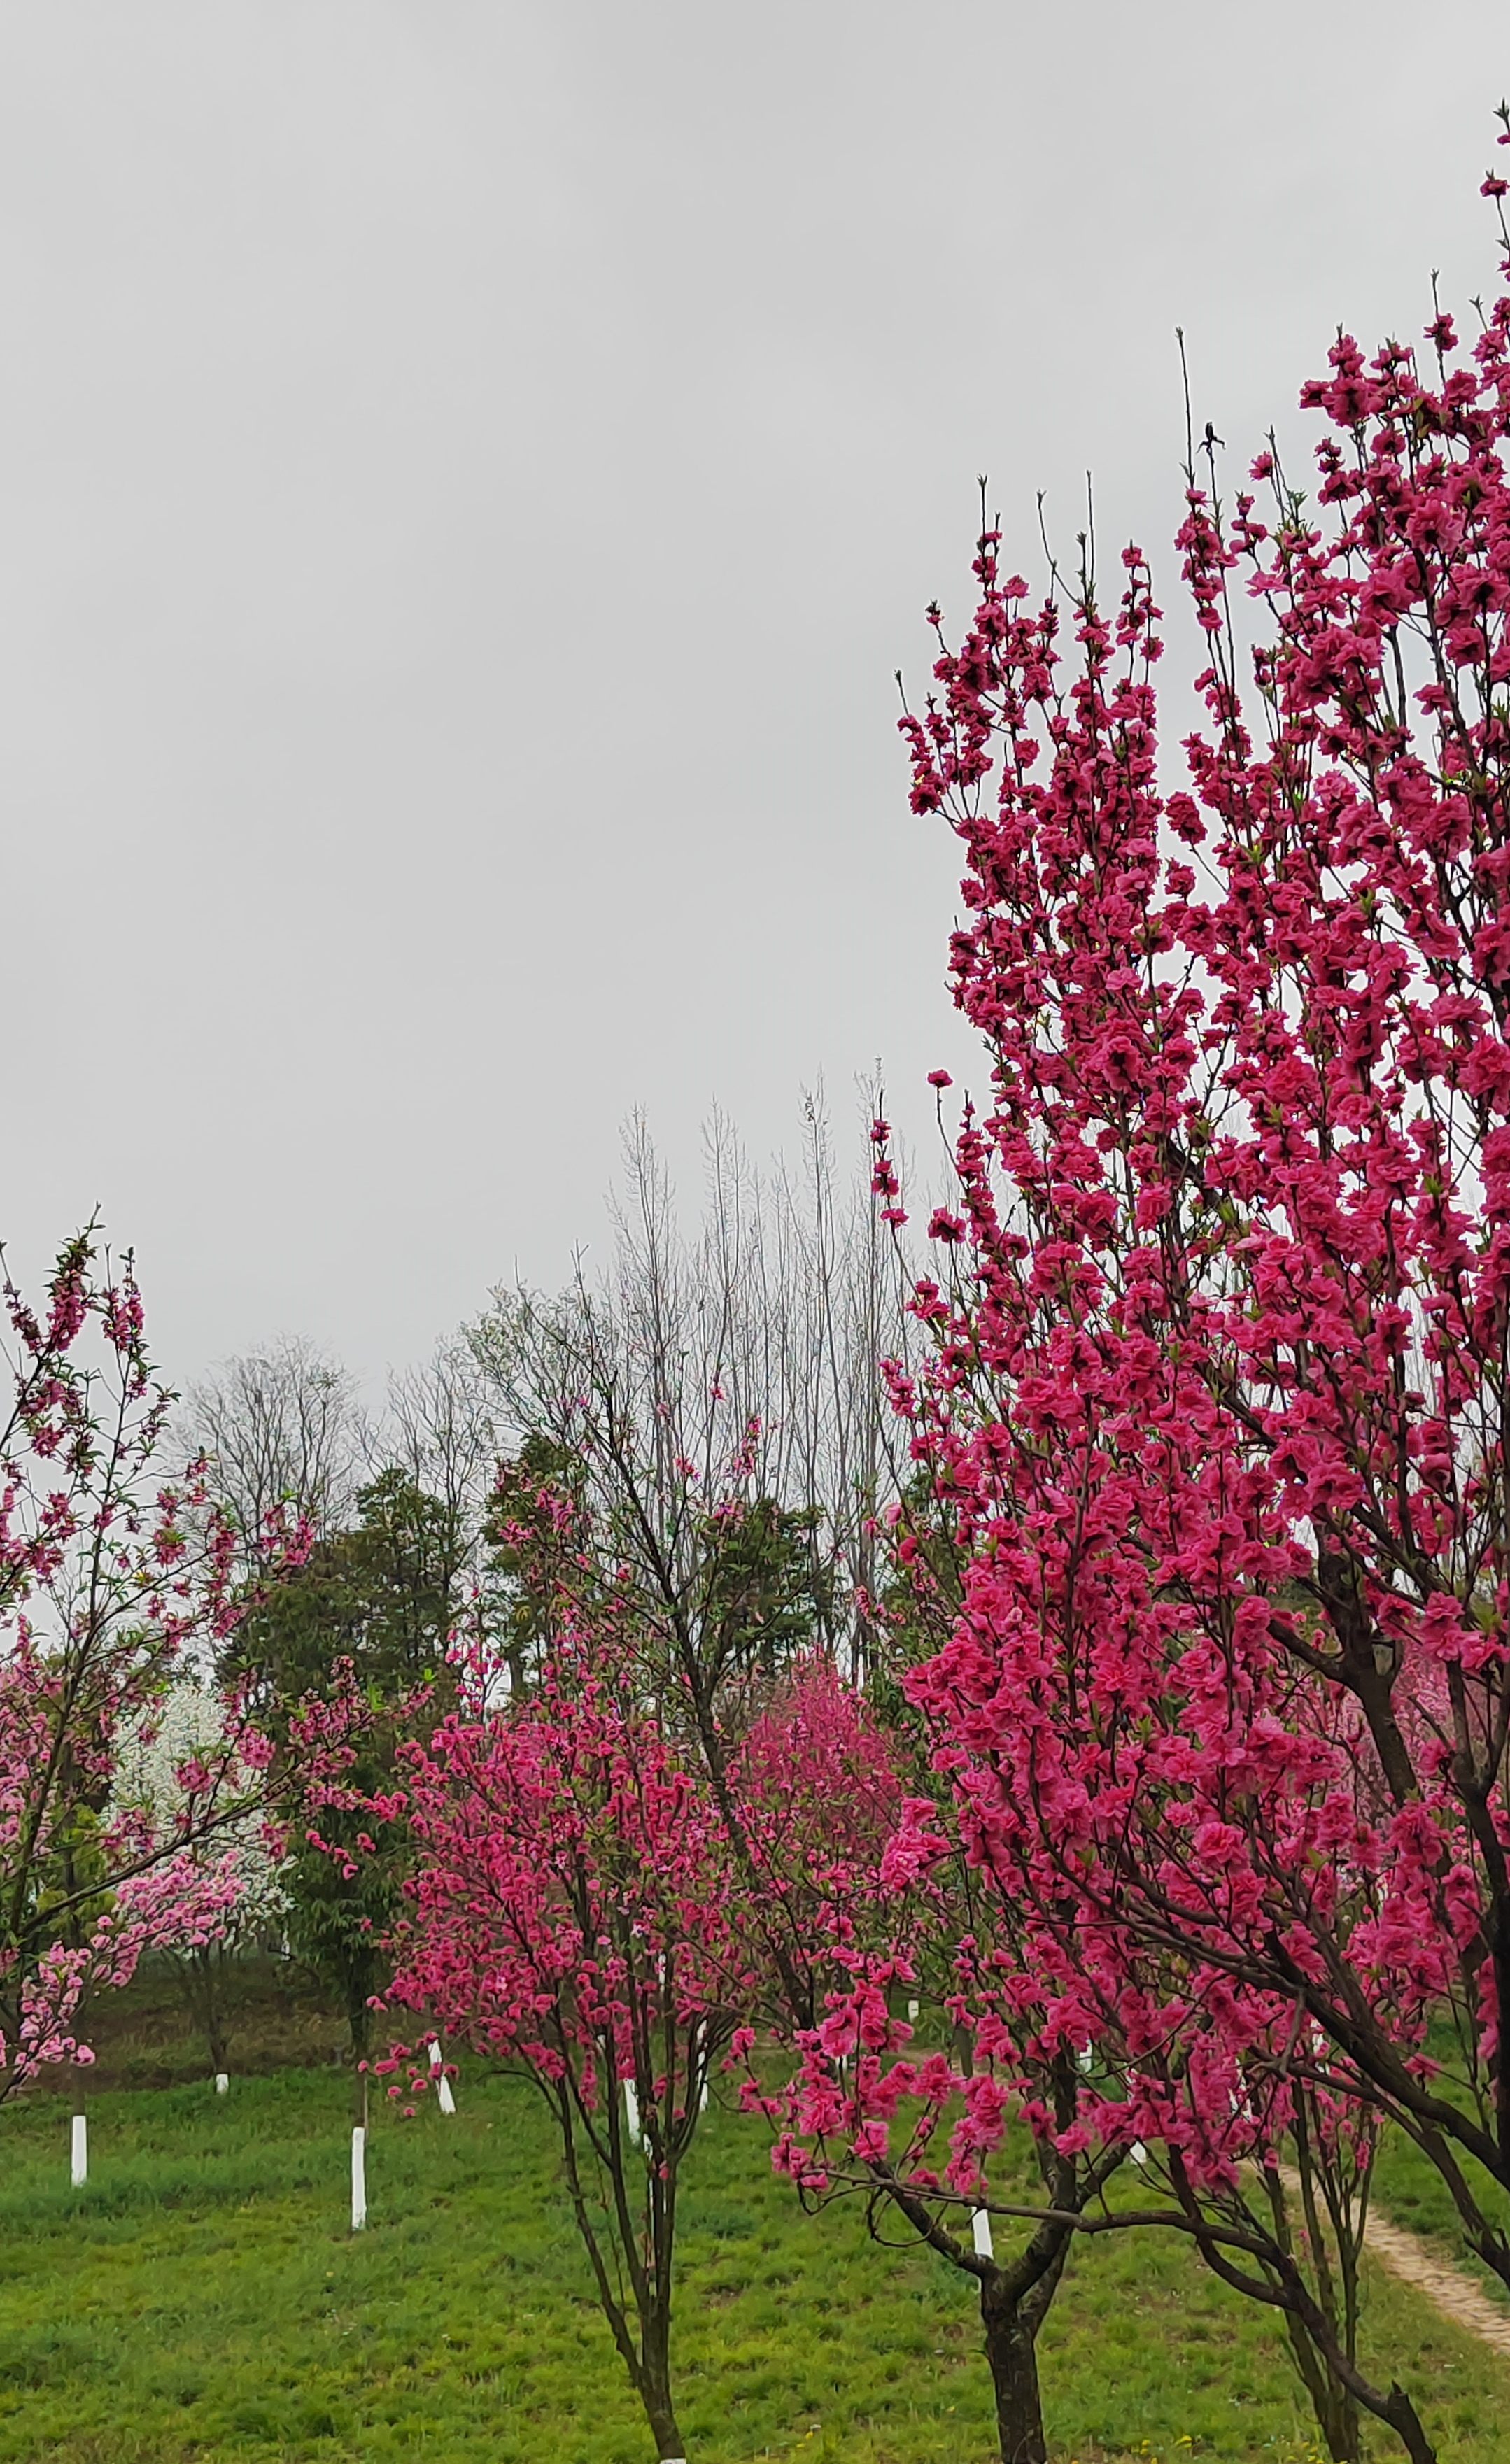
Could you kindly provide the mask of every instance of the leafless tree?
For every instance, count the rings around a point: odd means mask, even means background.
[[[372,1460],[400,1469],[414,1486],[439,1503],[454,1550],[456,1573],[476,1563],[500,1446],[496,1403],[470,1344],[459,1336],[440,1342],[428,1362],[389,1377],[387,1415],[371,1434]]]
[[[370,1434],[354,1379],[343,1365],[302,1337],[282,1337],[259,1351],[230,1359],[211,1376],[190,1390],[180,1421],[181,1434],[213,1464],[216,1489],[245,1532],[256,1533],[276,1507],[293,1506],[322,1535],[340,1528],[348,1517],[369,1458]]]
[[[706,1205],[700,1226],[683,1230],[667,1175],[640,1115],[628,1124],[611,1268],[595,1282],[581,1268],[567,1291],[547,1301],[520,1288],[496,1291],[492,1310],[472,1331],[472,1349],[496,1397],[500,1432],[516,1445],[533,1433],[582,1458],[600,1507],[624,1544],[638,1550],[650,1586],[685,1617],[708,1570],[700,1516],[741,1462],[745,1491],[800,1519],[811,1559],[811,1594],[828,1639],[862,1672],[871,1647],[864,1604],[875,1575],[875,1516],[897,1492],[906,1470],[877,1362],[908,1354],[910,1272],[871,1203],[867,1173],[840,1182],[820,1096],[806,1100],[801,1165],[758,1173],[722,1114],[706,1130]]]
[[[479,1511],[487,1493],[498,1449],[495,1404],[469,1343],[457,1336],[441,1342],[426,1364],[392,1375],[388,1386],[388,1414],[374,1441],[385,1461],[402,1468],[417,1487],[439,1499],[458,1522]]]

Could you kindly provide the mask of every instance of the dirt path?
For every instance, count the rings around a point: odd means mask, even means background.
[[[1440,2258],[1413,2233],[1393,2223],[1370,2207],[1365,2236],[1365,2249],[1392,2275],[1421,2292],[1447,2318],[1510,2359],[1510,2315],[1481,2290],[1473,2278],[1448,2261]],[[1301,2188],[1299,2175],[1286,2166],[1280,2169],[1287,2189],[1299,2199]]]
[[[1471,2278],[1452,2265],[1437,2258],[1416,2235],[1370,2211],[1366,2230],[1365,2248],[1391,2274],[1419,2290],[1445,2316],[1506,2356],[1510,2358],[1510,2314],[1489,2299]]]

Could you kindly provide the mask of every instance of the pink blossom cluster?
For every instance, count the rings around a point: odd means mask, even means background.
[[[645,2113],[683,2116],[718,2035],[726,2035],[731,1983],[744,1966],[717,1819],[692,1772],[635,1692],[632,1661],[618,1646],[614,1604],[606,1603],[591,1636],[569,1622],[535,1693],[520,1705],[488,1710],[485,1695],[468,1692],[425,1746],[407,1749],[407,1812],[422,1850],[411,1917],[401,1931],[393,1998],[430,2013],[444,2030],[500,2057],[521,2058],[550,2082],[570,2079],[584,2104],[616,2130],[611,2094],[621,2079],[636,2083]]]

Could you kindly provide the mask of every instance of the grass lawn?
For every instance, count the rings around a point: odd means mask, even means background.
[[[224,2101],[203,2085],[90,2094],[91,2184],[77,2195],[68,2188],[66,2103],[48,2096],[0,2114],[7,2157],[0,2213],[0,2459],[81,2464],[219,2464],[219,2459],[310,2459],[310,2464],[648,2464],[652,2448],[594,2301],[538,2107],[523,2084],[464,2073],[456,2120],[375,2118],[369,2159],[370,2229],[355,2238],[345,2230],[350,2079],[322,2069],[237,2080]],[[743,2118],[711,2113],[686,2189],[678,2322],[679,2409],[692,2464],[788,2455],[857,2464],[985,2464],[991,2453],[988,2385],[967,2285],[927,2255],[876,2249],[850,2206],[809,2219],[769,2173],[763,2138]],[[1269,2315],[1225,2292],[1173,2243],[1130,2234],[1084,2248],[1043,2336],[1043,2377],[1052,2438],[1063,2458],[1308,2458],[1308,2425]],[[1451,2464],[1510,2464],[1510,2367],[1375,2275],[1366,2333],[1371,2361],[1412,2387]]]

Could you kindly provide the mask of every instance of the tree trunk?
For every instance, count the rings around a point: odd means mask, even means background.
[[[1033,2328],[1023,2318],[1020,2304],[1006,2295],[998,2278],[982,2280],[981,2304],[987,2355],[992,2377],[1002,2464],[1048,2464],[1040,2396]]]
[[[204,1973],[206,2031],[213,2074],[222,2074],[228,2070],[229,2035],[222,1999],[224,1981],[223,1966],[213,1949],[206,1949]]]
[[[1326,2407],[1321,2424],[1333,2464],[1360,2464],[1363,2453],[1360,2410],[1355,2396],[1346,2388],[1329,2388]]]
[[[642,2402],[655,2444],[657,2459],[683,2459],[685,2454],[671,2398],[669,2370],[651,2358],[644,2365],[641,2384]]]
[[[638,2378],[641,2396],[659,2459],[683,2459],[685,2453],[673,2407],[671,2362],[671,2320],[668,2307],[653,2297],[641,2315],[641,2355]]]
[[[347,2015],[353,2061],[360,2063],[367,2058],[369,2046],[371,2018],[366,1994],[356,1985],[350,1985],[347,1991]]]
[[[1360,2411],[1355,2395],[1337,2379],[1301,2321],[1292,2313],[1285,2318],[1291,2346],[1332,2464],[1359,2464],[1362,2455]]]

